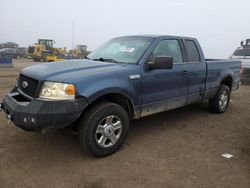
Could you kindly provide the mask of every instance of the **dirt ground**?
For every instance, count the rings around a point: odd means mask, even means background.
[[[232,95],[232,102],[228,110],[225,114],[218,115],[209,113],[207,103],[199,103],[175,110],[162,113],[131,122],[130,132],[123,148],[113,155],[105,158],[93,158],[80,149],[76,136],[71,134],[66,129],[46,134],[40,134],[27,132],[8,124],[3,114],[0,114],[0,187],[36,187],[40,188],[49,187],[53,188],[76,187],[149,187],[222,187],[250,187],[250,86],[243,85],[240,89]],[[0,68],[0,100],[15,84],[15,80],[21,68],[34,64],[27,60],[14,61],[14,68]],[[230,160],[221,156],[224,152],[234,155]]]

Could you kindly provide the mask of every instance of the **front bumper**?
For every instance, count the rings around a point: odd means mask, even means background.
[[[14,91],[4,97],[1,107],[5,114],[7,118],[13,122],[16,126],[25,130],[28,131],[42,132],[42,133],[46,132],[50,130],[59,129],[71,124],[79,118],[81,114],[88,104],[84,98],[76,99],[72,101],[47,101],[38,99],[34,99],[30,101],[26,99],[21,95],[17,92]]]

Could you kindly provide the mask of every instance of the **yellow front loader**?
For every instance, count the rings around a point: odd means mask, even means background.
[[[29,51],[28,49],[29,54],[34,61],[40,61],[47,62],[60,61],[65,59],[66,53],[66,48],[55,48],[53,47],[54,41],[49,39],[38,39],[38,43],[33,46],[29,46]]]
[[[89,54],[87,50],[87,46],[85,45],[77,45],[76,48],[73,49],[69,51],[69,55],[71,58],[78,59],[82,59],[87,55]]]

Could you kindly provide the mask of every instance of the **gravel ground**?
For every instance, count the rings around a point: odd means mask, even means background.
[[[0,187],[6,188],[15,187],[51,187],[55,188],[74,187],[185,187],[240,187],[245,188],[250,186],[250,86],[242,85],[241,89],[232,95],[232,101],[227,112],[220,115],[209,113],[207,103],[199,103],[175,110],[162,113],[131,122],[131,128],[127,139],[123,148],[113,155],[105,158],[93,158],[80,149],[75,135],[70,134],[66,129],[46,134],[40,134],[27,132],[8,124],[4,116],[0,113]],[[15,84],[15,80],[21,68],[34,64],[28,60],[15,60],[13,68],[0,68],[0,100]],[[230,160],[221,156],[224,152],[234,155]]]

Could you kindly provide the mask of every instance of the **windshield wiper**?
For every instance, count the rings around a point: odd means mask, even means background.
[[[111,58],[100,57],[102,58],[93,59],[93,61],[101,61],[105,62],[118,63],[117,61]]]

